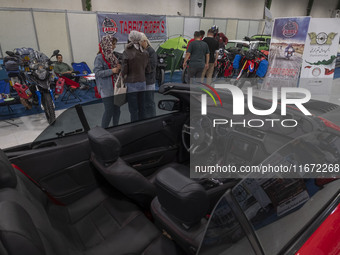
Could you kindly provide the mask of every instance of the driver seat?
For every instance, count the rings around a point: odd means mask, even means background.
[[[157,174],[169,168],[188,178],[190,177],[190,171],[187,166],[176,163],[171,163],[164,166],[159,169],[153,174],[147,178],[135,169],[129,166],[120,156],[121,146],[119,140],[113,135],[103,128],[97,126],[89,131],[88,135],[91,151],[91,161],[95,167],[100,173],[112,186],[144,208],[149,208],[152,200],[156,195],[156,188],[154,184]]]

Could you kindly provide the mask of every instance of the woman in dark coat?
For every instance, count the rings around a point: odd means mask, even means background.
[[[142,33],[135,31],[131,31],[129,35],[129,42],[123,54],[122,74],[124,78],[124,82],[127,87],[127,97],[128,105],[132,122],[145,119],[145,96],[144,92],[146,89],[146,79],[145,74],[147,70],[148,66],[148,54],[141,45]]]

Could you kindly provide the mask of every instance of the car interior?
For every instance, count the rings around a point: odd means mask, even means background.
[[[191,150],[189,129],[208,121],[202,117],[198,121],[190,109],[190,92],[187,86],[175,84],[162,86],[158,108],[167,112],[153,118],[105,129],[92,125],[90,129],[83,132],[74,132],[70,135],[61,135],[31,144],[15,147],[0,152],[0,254],[16,255],[29,254],[76,254],[142,254],[146,255],[161,254],[169,255],[196,254],[201,248],[202,254],[215,254],[208,252],[216,248],[227,249],[233,254],[238,254],[236,246],[228,245],[224,247],[215,244],[227,237],[240,247],[238,241],[247,236],[246,246],[253,252],[261,252],[259,241],[254,239],[256,227],[243,222],[255,218],[243,213],[224,222],[216,221],[225,203],[236,204],[238,200],[229,201],[230,196],[239,194],[234,190],[240,183],[240,179],[232,178],[212,178],[205,176],[198,178],[190,178],[190,161],[194,158],[197,162],[218,161],[223,159],[223,164],[243,165],[257,165],[284,145],[300,136],[303,132],[316,130],[322,125],[322,121],[305,117],[294,109],[288,111],[302,123],[298,128],[273,130],[266,126],[259,128],[237,128],[219,127],[213,130],[208,130],[217,142],[212,146],[208,139],[200,140],[195,151]],[[331,103],[322,107],[316,103],[310,103],[309,109],[319,116],[339,109]],[[232,118],[230,95],[225,95],[227,103],[224,117]],[[257,104],[265,109],[269,105],[260,99]],[[240,203],[237,208],[249,209],[249,204]],[[247,233],[240,231],[241,226],[251,228]],[[226,227],[229,234],[232,229],[233,239],[226,235]],[[172,95],[172,99],[162,99],[163,95]],[[223,226],[216,233],[216,225]],[[215,107],[209,106],[209,111],[214,111]],[[252,115],[248,111],[245,119]],[[339,192],[334,187],[333,193]],[[214,232],[209,230],[215,226]],[[55,133],[57,126],[52,128]]]

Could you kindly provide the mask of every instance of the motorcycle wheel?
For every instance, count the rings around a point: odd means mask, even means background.
[[[52,125],[55,121],[56,120],[55,115],[55,111],[52,98],[51,97],[50,93],[42,93],[42,103],[43,105],[46,118],[49,124]]]
[[[188,70],[187,66],[184,70],[183,68],[182,75],[182,83],[188,84],[189,83],[188,78],[188,71],[186,70]]]
[[[242,88],[244,86],[247,76],[247,72],[244,71],[239,79],[240,80],[236,80],[234,85],[240,88]]]
[[[164,83],[165,79],[165,70],[164,69],[160,69],[160,74],[159,79],[160,77],[159,81],[159,85],[165,84]]]
[[[221,71],[217,66],[214,70],[213,75],[212,77],[214,81],[221,77]]]

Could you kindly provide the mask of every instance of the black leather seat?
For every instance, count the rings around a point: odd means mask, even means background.
[[[196,254],[198,248],[203,237],[207,222],[206,215],[209,209],[209,197],[202,185],[188,178],[171,168],[167,168],[162,171],[156,176],[155,183],[157,190],[157,196],[152,202],[151,207],[151,211],[158,226],[165,231],[189,254]]]
[[[160,232],[144,215],[136,206],[120,197],[110,196],[102,190],[98,188],[70,205],[62,206],[51,204],[47,196],[25,176],[20,172],[13,169],[5,154],[0,149],[0,254],[5,255],[97,255],[137,254],[154,255],[163,254],[179,254],[177,249],[173,242],[163,237]]]
[[[185,176],[189,177],[190,173],[189,168],[183,165],[176,163],[169,164],[157,170],[153,175],[148,178],[145,177],[136,170],[128,165],[119,157],[121,148],[120,143],[117,138],[106,130],[100,127],[95,127],[88,132],[88,136],[91,149],[91,160],[96,168],[105,178],[111,185],[128,197],[135,201],[136,203],[144,208],[149,208],[152,200],[156,195],[156,189],[153,184],[157,174],[165,169],[170,167],[181,174]]]
[[[150,181],[133,168],[129,166],[119,157],[121,148],[120,143],[117,138],[101,127],[95,127],[88,132],[88,136],[91,149],[91,160],[96,168],[106,179],[111,185],[128,197],[135,201],[136,203],[145,208],[149,208],[152,199],[156,196],[156,190],[154,185],[150,183]]]

